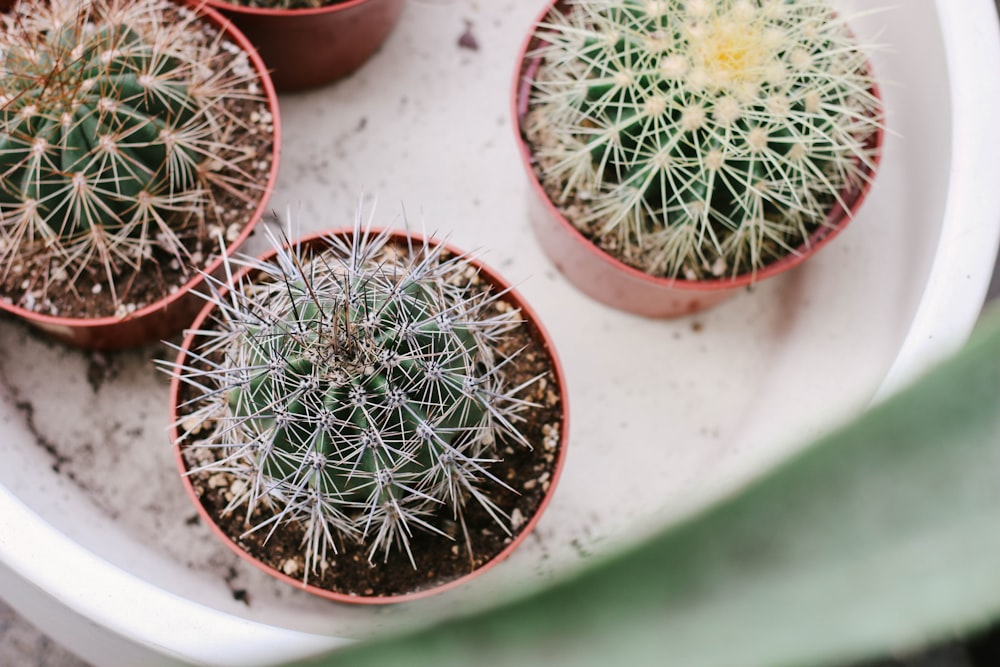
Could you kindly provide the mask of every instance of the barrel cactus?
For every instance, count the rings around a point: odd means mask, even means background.
[[[845,19],[820,0],[567,0],[554,7],[536,30],[538,45],[530,55],[540,59],[522,128],[536,155],[540,179],[575,227],[621,260],[654,276],[694,280],[754,273],[763,266],[806,245],[836,203],[849,208],[849,199],[874,173],[882,109],[864,51],[852,36]]]
[[[184,230],[205,225],[214,215],[214,186],[257,194],[238,148],[231,147],[234,132],[250,124],[231,112],[227,98],[261,104],[260,88],[246,54],[221,37],[210,37],[196,13],[166,0],[23,0],[3,18],[0,47],[0,260],[8,265],[18,258],[41,256],[40,266],[76,274],[93,261],[105,272],[112,291],[124,266],[135,270],[156,246],[185,262]]]
[[[524,320],[493,289],[484,289],[467,257],[449,255],[443,246],[407,237],[406,243],[394,242],[388,230],[375,234],[357,225],[352,234],[322,237],[320,250],[296,244],[277,248],[274,260],[233,260],[253,269],[228,292],[213,280],[215,317],[196,331],[189,362],[171,368],[181,383],[191,386],[191,414],[180,419],[179,439],[191,442],[192,474],[226,473],[234,478],[228,511],[245,510],[248,534],[290,522],[304,527],[305,577],[346,541],[364,544],[370,562],[388,559],[395,548],[415,565],[409,539],[417,529],[443,535],[442,519],[465,527],[463,517],[469,501],[486,511],[502,532],[510,533],[510,518],[490,500],[493,488],[510,488],[487,469],[502,455],[500,447],[529,446],[517,427],[528,404],[520,395],[527,385],[511,386],[504,369],[517,355],[499,352],[498,344]]]

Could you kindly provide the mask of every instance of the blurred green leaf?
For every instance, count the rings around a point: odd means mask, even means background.
[[[909,389],[872,410],[856,422],[818,442],[742,492],[628,552],[606,559],[572,578],[492,610],[450,621],[418,633],[350,647],[308,665],[331,667],[589,666],[768,667],[829,664],[918,644],[984,624],[1000,613],[1000,312],[986,319],[960,354]]]

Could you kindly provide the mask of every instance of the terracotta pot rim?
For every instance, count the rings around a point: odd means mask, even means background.
[[[208,5],[217,10],[223,10],[227,12],[274,18],[291,17],[289,16],[303,17],[334,13],[345,10],[364,4],[371,0],[345,0],[332,5],[312,8],[293,8],[295,9],[250,7],[238,5],[222,0],[195,0],[200,4]]]
[[[273,120],[272,159],[268,177],[257,206],[235,241],[226,244],[225,251],[184,283],[178,286],[177,290],[153,301],[123,317],[111,315],[88,318],[84,317],[76,318],[35,312],[0,299],[0,308],[23,319],[46,326],[54,326],[80,330],[102,327],[139,319],[168,307],[183,297],[203,281],[203,274],[210,274],[223,264],[224,255],[231,254],[230,248],[239,247],[250,235],[262,216],[276,184],[281,152],[281,127],[277,94],[267,69],[257,51],[245,36],[233,24],[230,20],[211,7],[195,2],[193,8],[236,42],[249,57],[260,79]]]
[[[563,366],[556,352],[553,340],[536,312],[513,287],[493,269],[479,259],[467,255],[469,262],[495,287],[505,291],[503,298],[520,309],[525,321],[549,355],[555,382],[560,392],[561,410],[560,437],[548,488],[536,510],[509,544],[478,568],[464,575],[418,591],[396,595],[362,596],[336,592],[321,588],[292,577],[259,560],[240,547],[217,524],[202,504],[188,476],[177,428],[177,412],[181,383],[176,374],[171,377],[169,391],[169,433],[180,478],[185,489],[203,521],[237,556],[277,579],[309,593],[336,602],[365,605],[380,605],[414,601],[441,593],[473,580],[499,564],[526,540],[542,517],[555,492],[565,464],[570,418],[567,386]],[[195,338],[193,332],[200,328],[216,308],[209,301],[202,309],[185,335],[175,362],[178,366],[182,365]],[[430,246],[442,246],[452,254],[463,255],[462,251],[445,241],[394,228],[390,235],[391,242],[403,241],[408,238],[421,243],[426,237]],[[353,236],[353,228],[339,228],[307,235],[293,242],[305,245],[322,242],[326,236]],[[233,274],[234,283],[256,269],[247,265]],[[259,260],[268,260],[277,253],[272,249],[259,256]],[[369,232],[374,236],[386,228],[376,227]]]
[[[866,177],[856,189],[840,193],[846,206],[846,210],[839,201],[835,201],[828,212],[824,222],[794,254],[788,254],[754,271],[727,278],[690,280],[677,277],[662,277],[654,276],[627,264],[601,249],[588,238],[560,212],[541,184],[532,163],[532,152],[522,132],[522,121],[528,110],[528,95],[535,75],[542,62],[541,58],[529,58],[528,54],[540,40],[535,33],[537,27],[557,5],[563,4],[566,0],[547,0],[543,9],[536,18],[518,53],[511,97],[512,124],[522,165],[528,175],[530,186],[540,197],[549,213],[562,228],[590,248],[595,260],[609,265],[634,279],[655,287],[676,289],[694,292],[715,292],[746,287],[783,272],[805,261],[840,233],[853,218],[870,191],[882,159],[884,136],[882,97],[878,83],[873,81],[870,93],[880,101],[879,124],[867,143],[874,151],[871,168],[864,169]]]

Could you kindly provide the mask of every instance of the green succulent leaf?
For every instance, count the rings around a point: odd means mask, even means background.
[[[616,664],[688,667],[768,667],[842,664],[847,660],[910,646],[984,624],[1000,613],[1000,311],[987,318],[962,353],[908,390],[869,411],[856,422],[819,441],[743,491],[634,548],[610,557],[555,585],[489,611],[453,620],[414,634],[356,646],[305,664],[317,667],[522,666],[535,664],[589,666]]]

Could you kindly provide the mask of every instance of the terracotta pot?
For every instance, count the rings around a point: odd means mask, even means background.
[[[603,304],[631,313],[653,318],[681,317],[706,309],[731,297],[751,285],[784,272],[802,263],[837,236],[851,220],[869,191],[875,169],[865,168],[867,179],[858,187],[840,194],[846,209],[838,203],[831,208],[824,222],[796,252],[763,267],[755,273],[714,280],[690,280],[655,277],[625,264],[600,249],[563,216],[547,195],[533,168],[531,148],[526,142],[521,126],[528,109],[529,93],[541,59],[527,59],[527,54],[536,48],[539,40],[532,33],[524,42],[520,51],[512,95],[512,117],[522,164],[529,178],[529,211],[534,232],[542,248],[556,266],[576,288]],[[868,148],[877,149],[874,161],[876,169],[881,157],[883,133],[881,125],[868,141]],[[533,25],[540,23],[561,0],[549,1]],[[878,87],[873,87],[872,94],[881,99]]]
[[[63,342],[75,347],[98,350],[122,349],[160,340],[180,331],[189,323],[203,306],[203,300],[190,292],[204,282],[200,273],[185,283],[174,293],[157,300],[124,317],[74,318],[54,316],[34,312],[0,300],[0,309],[7,311]],[[274,126],[273,153],[267,183],[259,202],[237,239],[226,246],[227,253],[231,254],[248,238],[263,214],[276,182],[279,163],[281,135],[277,95],[263,62],[247,39],[225,18],[211,8],[204,7],[198,9],[208,21],[224,31],[241,48],[247,52],[259,76],[266,95]],[[203,269],[207,273],[213,273],[222,266],[223,259],[221,255]]]
[[[436,583],[430,587],[409,593],[395,595],[373,596],[350,595],[321,588],[292,577],[259,560],[239,546],[215,521],[203,504],[189,478],[177,427],[179,399],[182,385],[176,374],[171,380],[169,398],[170,435],[181,480],[204,523],[238,556],[275,578],[297,588],[327,599],[355,604],[376,605],[416,600],[443,592],[476,578],[506,559],[527,537],[536,525],[552,497],[564,465],[569,424],[568,394],[563,371],[552,341],[536,313],[515,290],[492,269],[477,260],[470,259],[470,263],[478,268],[480,276],[499,292],[504,291],[502,300],[519,309],[534,338],[542,343],[551,360],[553,380],[558,388],[561,409],[559,437],[549,487],[534,514],[528,517],[520,530],[503,549],[480,567],[460,577]],[[301,241],[303,247],[323,247],[322,235],[352,236],[352,230],[344,229],[308,236]],[[176,361],[176,367],[183,367],[196,336],[190,334],[185,337]],[[190,328],[198,331],[214,312],[214,304],[207,303]],[[391,235],[392,241],[405,247],[408,237],[421,243],[422,237],[394,230]],[[230,284],[236,284],[253,269],[248,267],[236,272]],[[430,245],[443,245],[450,252],[457,255],[462,253],[449,244],[442,244],[432,239]],[[259,258],[266,261],[275,256],[273,249]],[[371,234],[376,235],[381,230],[375,229]]]
[[[222,0],[196,0],[222,12],[255,44],[264,61],[271,70],[276,88],[281,92],[310,88],[344,77],[359,67],[372,56],[390,34],[402,11],[404,0],[347,0],[325,7],[301,9],[269,9],[238,6]]]

